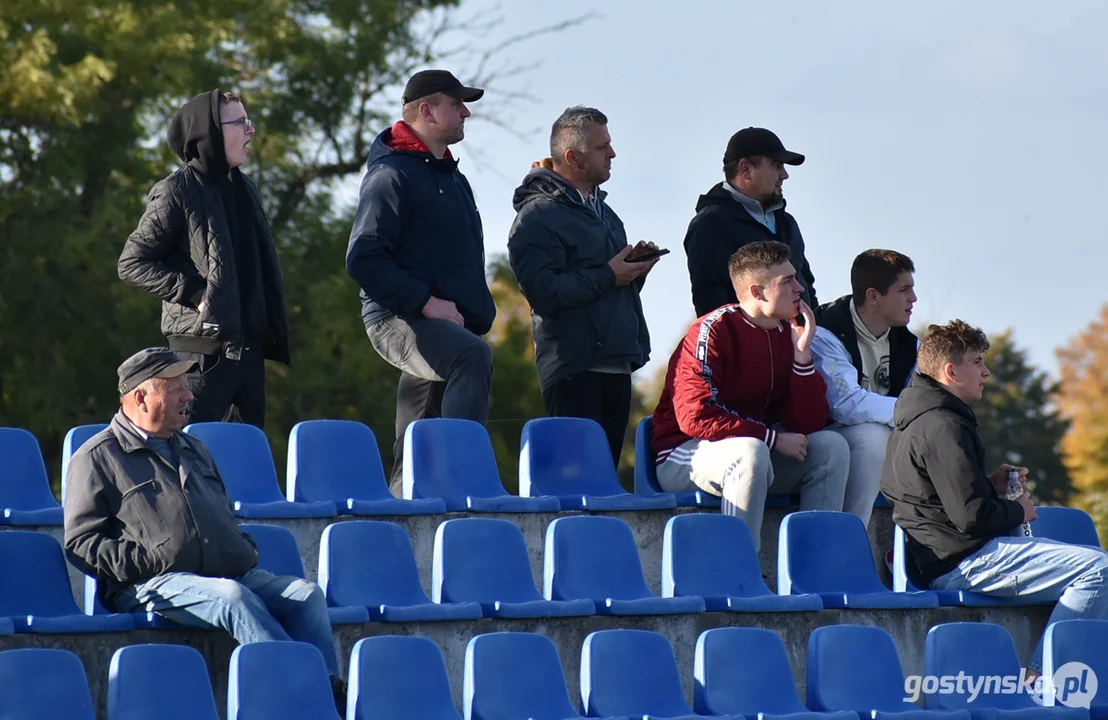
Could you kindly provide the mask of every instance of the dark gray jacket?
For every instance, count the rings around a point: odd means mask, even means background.
[[[626,364],[632,371],[641,367],[649,360],[650,339],[639,295],[645,277],[623,287],[616,287],[614,274],[607,262],[628,244],[622,220],[603,202],[607,194],[600,191],[600,215],[582,201],[579,192],[553,170],[537,169],[529,173],[513,197],[517,216],[510,231],[508,245],[510,265],[531,308],[538,375],[544,392],[561,380],[594,367]]]
[[[102,600],[109,609],[120,592],[132,584],[168,572],[189,572],[211,577],[238,577],[258,564],[258,551],[252,539],[240,531],[214,459],[200,441],[183,433],[175,433],[171,439],[180,462],[179,471],[151,449],[120,410],[107,428],[91,438],[72,456],[67,473],[64,524],[64,545],[70,561],[85,573],[97,577]]]

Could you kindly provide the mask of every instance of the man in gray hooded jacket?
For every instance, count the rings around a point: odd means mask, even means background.
[[[632,373],[649,360],[650,342],[639,294],[657,259],[644,259],[658,249],[653,243],[643,242],[629,247],[622,221],[608,206],[599,185],[610,179],[613,152],[606,116],[597,109],[577,106],[567,109],[553,124],[550,143],[551,157],[537,165],[514,193],[514,206],[517,212],[508,240],[509,262],[532,311],[537,370],[548,415],[594,419],[605,429],[614,462],[618,466],[630,414]]]

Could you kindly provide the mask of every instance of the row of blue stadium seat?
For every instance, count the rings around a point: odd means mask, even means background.
[[[456,518],[439,524],[434,543],[432,598],[423,591],[410,537],[399,524],[365,520],[334,523],[323,529],[317,574],[336,624],[372,621],[405,622],[466,619],[581,616],[594,614],[647,615],[711,611],[774,612],[850,608],[924,608],[942,604],[973,605],[1021,604],[1018,600],[996,599],[970,593],[940,597],[937,592],[908,590],[902,585],[890,592],[878,577],[865,528],[856,516],[840,512],[808,511],[786,515],[780,530],[776,596],[765,585],[749,530],[740,518],[717,514],[684,514],[669,519],[664,532],[662,566],[662,597],[655,596],[646,585],[632,528],[618,518],[582,515],[557,518],[547,528],[542,593],[535,586],[525,539],[518,525],[502,519]],[[0,594],[0,617],[9,619],[0,632],[96,632],[173,625],[148,613],[120,615],[106,613],[96,602],[95,580],[86,579],[84,616],[73,601],[62,551],[55,538],[43,533],[12,530],[0,533],[0,577],[13,579]],[[305,577],[300,553],[290,532],[277,526],[247,524],[243,526],[260,546],[260,566],[275,573]]]
[[[1087,720],[1108,717],[1108,689],[1095,691],[1089,709],[1061,706],[1054,688],[1048,684],[1040,706],[1028,693],[925,693],[922,710],[906,698],[906,681],[893,637],[880,628],[833,624],[814,629],[808,640],[805,703],[799,700],[784,643],[775,632],[756,628],[717,628],[701,633],[695,647],[693,704],[686,701],[673,647],[660,633],[628,629],[599,630],[586,636],[580,657],[580,711],[571,704],[557,648],[550,639],[540,634],[507,632],[477,635],[469,641],[465,654],[462,699],[465,720],[504,720],[589,717],[688,718],[847,720]],[[360,639],[351,650],[346,720],[405,718],[458,720],[442,653],[432,640],[411,636],[384,635]],[[215,720],[218,714],[204,659],[186,646],[149,644],[120,648],[112,658],[109,674],[107,720]],[[230,658],[227,719],[337,718],[322,657],[313,646],[292,642],[267,642],[238,647]],[[83,668],[77,657],[63,650],[22,649],[0,652],[0,717],[87,719],[94,715]],[[1021,667],[1011,636],[1001,625],[961,622],[935,626],[926,634],[924,672],[935,677],[1021,677]],[[1046,631],[1044,662],[1046,678],[1068,662],[1081,662],[1101,677],[1108,677],[1108,621],[1072,620],[1052,624]]]

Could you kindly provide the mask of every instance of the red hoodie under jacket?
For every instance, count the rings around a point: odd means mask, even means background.
[[[660,465],[672,450],[690,439],[713,441],[734,437],[754,437],[763,440],[772,451],[777,435],[774,425],[787,432],[809,434],[825,428],[829,415],[825,382],[812,363],[801,365],[794,363],[794,348],[790,326],[784,323],[771,330],[760,329],[744,316],[737,303],[721,307],[695,321],[671,357],[662,394],[653,416],[652,444]]]

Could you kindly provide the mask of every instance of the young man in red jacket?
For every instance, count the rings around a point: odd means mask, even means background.
[[[671,358],[662,395],[653,417],[653,446],[657,454],[657,477],[662,490],[676,492],[699,489],[722,497],[722,512],[744,518],[759,548],[764,501],[769,490],[782,494],[800,491],[802,510],[842,510],[849,467],[849,446],[840,434],[824,430],[829,416],[825,382],[815,369],[810,349],[816,328],[813,312],[801,298],[803,292],[785,244],[775,241],[749,243],[731,256],[728,268],[739,302],[719,308],[695,321]],[[798,324],[797,315],[804,317],[804,326]]]

